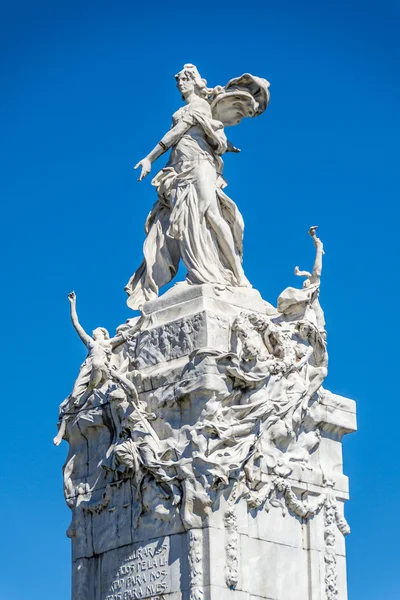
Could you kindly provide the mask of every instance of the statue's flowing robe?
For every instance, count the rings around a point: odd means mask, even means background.
[[[229,264],[207,217],[207,212],[211,203],[217,201],[217,208],[231,230],[237,255],[242,258],[243,219],[236,205],[223,191],[225,184],[221,174],[222,166],[221,154],[226,151],[227,142],[222,123],[213,119],[209,107],[197,104],[184,106],[174,114],[174,125],[182,119],[188,126],[188,130],[172,148],[168,165],[156,175],[151,183],[157,188],[158,198],[147,219],[145,228],[147,236],[144,245],[144,260],[125,288],[129,296],[128,305],[133,309],[140,309],[144,303],[157,297],[159,288],[169,282],[176,274],[181,258],[187,269],[187,280],[192,284],[213,283],[224,285],[240,285]]]
[[[319,302],[320,281],[316,283],[312,283],[307,287],[301,289],[289,287],[282,292],[278,298],[278,311],[293,318],[301,319],[302,318],[307,320],[317,327],[319,331],[324,331],[325,327],[325,321],[324,314]]]

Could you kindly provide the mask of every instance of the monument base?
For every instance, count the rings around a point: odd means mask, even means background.
[[[288,376],[265,370],[259,349],[256,362],[244,351],[263,339],[251,324],[261,319],[274,320],[277,311],[254,290],[243,290],[229,303],[230,291],[206,286],[180,286],[145,306],[142,327],[129,339],[130,322],[127,327],[127,341],[114,353],[112,369],[121,371],[137,392],[135,401],[148,428],[144,428],[119,382],[108,382],[68,420],[67,433],[70,450],[65,468],[66,496],[74,514],[69,531],[73,548],[73,600],[336,600],[346,600],[346,569],[344,535],[349,531],[343,516],[343,504],[348,498],[348,482],[342,471],[342,435],[355,430],[355,402],[321,389],[305,412],[301,405],[301,394]]]
[[[129,495],[129,491],[118,488],[103,517],[97,514],[92,523],[98,529],[99,521],[104,520],[103,528],[108,532],[109,549],[93,556],[76,558],[73,564],[73,600],[131,600],[135,599],[174,600],[308,600],[347,599],[345,544],[343,534],[335,532],[325,506],[311,519],[299,517],[277,499],[269,510],[255,508],[250,510],[244,498],[234,506],[221,495],[217,508],[209,517],[204,527],[186,531],[166,524],[159,528],[161,536],[151,537],[150,525],[132,529],[131,505],[121,504]],[[313,503],[326,492],[324,486],[315,482],[313,477],[291,479],[292,489],[299,500]],[[335,489],[338,511],[342,513],[347,491]],[[351,409],[352,403],[341,398],[341,403]],[[346,488],[346,479],[342,476],[340,480],[342,488]],[[128,536],[135,541],[122,545]]]

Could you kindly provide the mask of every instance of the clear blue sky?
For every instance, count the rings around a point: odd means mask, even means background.
[[[400,5],[395,0],[271,1],[252,3],[221,0],[217,2],[51,1],[2,1],[0,22],[1,86],[0,194],[2,199],[1,270],[1,313],[3,317],[1,494],[2,521],[0,600],[70,600],[70,547],[65,534],[70,516],[63,499],[61,470],[68,446],[53,447],[58,405],[70,391],[85,351],[69,323],[67,293],[76,290],[81,321],[89,331],[100,324],[111,330],[134,314],[125,306],[124,284],[141,260],[144,220],[155,198],[149,178],[138,185],[132,166],[150,150],[169,127],[171,113],[181,104],[173,76],[185,62],[194,62],[212,86],[248,71],[271,81],[271,104],[265,114],[231,129],[228,135],[243,153],[226,157],[227,190],[245,217],[245,270],[250,280],[271,303],[287,285],[296,285],[292,267],[311,268],[314,250],[306,233],[309,225],[319,224],[326,251],[321,300],[326,313],[331,367],[326,387],[358,401],[359,432],[344,440],[345,473],[350,476],[351,498],[345,510],[353,531],[347,542],[349,600],[395,600],[398,596],[399,533],[398,398],[399,195]]]

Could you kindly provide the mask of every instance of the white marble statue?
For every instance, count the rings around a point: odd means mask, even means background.
[[[114,600],[140,598],[184,597],[189,599],[232,598],[238,585],[238,597],[284,600],[338,600],[347,596],[338,591],[343,569],[338,567],[344,555],[335,528],[347,535],[349,528],[341,512],[347,484],[341,472],[341,436],[356,428],[350,400],[337,397],[321,388],[329,369],[324,315],[319,300],[324,249],[314,226],[309,230],[316,252],[312,273],[295,268],[295,275],[306,277],[302,289],[288,287],[279,295],[277,308],[262,299],[246,278],[242,266],[243,220],[234,202],[223,192],[222,154],[237,150],[227,139],[223,128],[262,113],[269,102],[268,82],[248,74],[232,80],[224,87],[209,89],[194,65],[187,64],[176,76],[177,86],[186,104],[173,115],[173,127],[138,165],[142,181],[156,159],[171,148],[169,162],[152,180],[159,196],[147,220],[144,260],[126,287],[129,308],[142,310],[142,315],[119,326],[113,338],[100,326],[89,336],[78,321],[75,292],[68,294],[72,324],[88,351],[70,395],[61,403],[56,446],[65,438],[70,447],[64,470],[64,492],[73,517],[68,532],[73,544],[73,600]],[[157,301],[159,288],[174,278],[181,259],[187,269],[187,285],[175,286]],[[280,515],[267,516],[271,508],[280,508]],[[286,511],[296,518],[283,525]],[[203,576],[202,562],[210,568]]]
[[[227,185],[222,176],[223,163],[221,156],[226,152],[240,152],[227,140],[224,130],[224,125],[235,125],[245,116],[257,116],[266,109],[269,99],[269,84],[266,80],[247,74],[232,80],[224,87],[208,88],[194,65],[187,64],[176,76],[177,86],[186,104],[173,115],[171,129],[148,155],[137,164],[135,168],[141,167],[139,181],[149,174],[153,162],[171,148],[171,153],[167,166],[156,175],[152,182],[158,192],[158,199],[148,217],[146,224],[147,237],[144,246],[144,261],[129,281],[125,289],[128,294],[128,305],[133,309],[140,309],[146,301],[154,299],[158,294],[159,288],[170,281],[176,274],[181,258],[187,269],[187,281],[194,284],[214,283],[226,286],[250,286],[242,267],[242,253],[243,219],[235,204],[222,190]]]
[[[286,288],[280,295],[278,299],[278,311],[284,315],[288,320],[292,320],[304,318],[311,322],[317,327],[320,332],[325,332],[325,321],[324,314],[320,305],[319,300],[322,266],[322,258],[324,253],[322,241],[316,235],[317,226],[314,226],[309,229],[309,234],[313,239],[316,250],[316,255],[312,273],[306,271],[302,271],[296,266],[294,270],[295,275],[306,277],[301,290],[291,287]]]
[[[93,391],[108,381],[110,377],[109,368],[112,351],[120,345],[127,339],[126,334],[122,333],[110,339],[108,331],[102,327],[98,327],[93,331],[91,336],[84,330],[79,321],[76,309],[76,296],[74,291],[67,296],[70,303],[70,314],[72,323],[81,340],[88,349],[88,354],[80,369],[79,374],[76,380],[71,393],[60,406],[60,426],[58,434],[53,440],[55,445],[59,445],[61,442],[65,433],[66,425],[69,415],[83,406]]]

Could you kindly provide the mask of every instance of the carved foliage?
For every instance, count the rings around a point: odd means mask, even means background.
[[[189,600],[203,600],[204,596],[202,586],[203,588],[203,533],[202,529],[190,529],[188,533],[188,550],[189,572],[189,577],[190,593]]]
[[[232,507],[226,511],[224,517],[224,522],[226,534],[225,539],[225,549],[226,557],[225,576],[226,582],[228,587],[234,589],[237,585],[239,580],[238,559],[238,538],[237,517]]]

